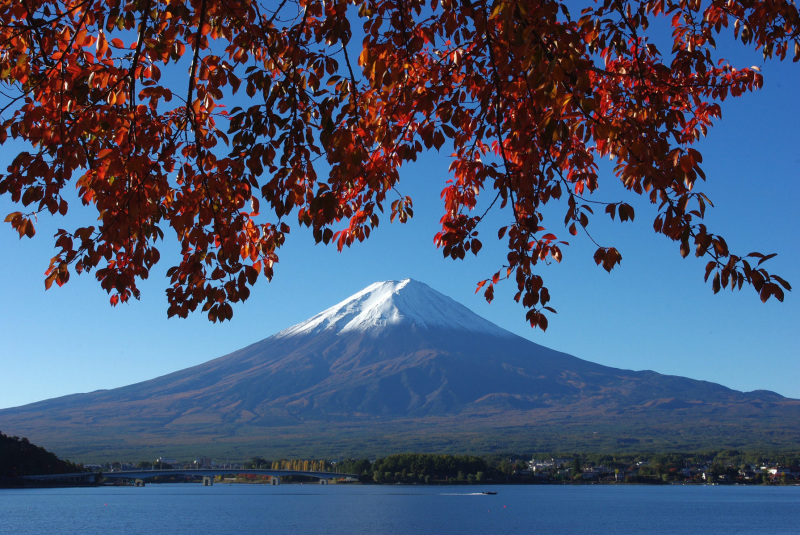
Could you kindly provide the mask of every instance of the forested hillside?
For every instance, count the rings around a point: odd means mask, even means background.
[[[82,467],[71,462],[59,459],[56,455],[40,447],[30,443],[27,438],[20,438],[16,436],[8,436],[0,432],[0,485],[11,483],[20,476],[30,475],[66,473],[82,471]]]

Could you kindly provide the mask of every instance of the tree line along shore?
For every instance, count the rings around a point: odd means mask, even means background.
[[[202,457],[189,461],[166,459],[134,462],[118,461],[96,465],[83,465],[60,459],[52,453],[22,438],[0,434],[0,486],[20,486],[23,476],[32,475],[74,473],[85,471],[111,471],[156,468],[164,469],[219,468],[334,472],[344,474],[356,474],[357,478],[341,478],[338,482],[381,484],[477,484],[596,483],[621,484],[628,483],[651,484],[800,484],[800,451],[766,453],[757,451],[715,450],[689,453],[665,452],[609,454],[555,452],[528,454],[459,455],[419,453],[399,453],[373,459],[288,459],[268,460],[257,455],[244,462],[215,463],[212,459]],[[240,474],[235,477],[225,477],[225,481],[245,483],[264,483],[270,476],[255,474]],[[186,476],[161,476],[156,481],[186,481]],[[285,483],[306,481],[302,476],[281,476]]]

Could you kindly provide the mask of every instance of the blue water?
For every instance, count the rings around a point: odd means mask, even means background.
[[[527,486],[465,487],[318,485],[251,485],[149,484],[143,488],[115,487],[48,489],[0,489],[0,534],[26,535],[92,534],[181,534],[232,533],[409,534],[437,534],[442,535],[523,533],[600,534],[634,533],[661,534],[684,533],[723,534],[800,534],[800,487],[676,486]],[[497,490],[497,496],[474,494],[483,490]]]

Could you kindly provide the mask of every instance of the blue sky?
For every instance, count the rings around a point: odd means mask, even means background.
[[[603,365],[677,375],[717,382],[739,390],[767,389],[800,399],[800,370],[797,334],[800,311],[797,291],[788,293],[786,302],[762,304],[752,289],[715,295],[703,280],[704,260],[679,257],[677,245],[652,232],[654,208],[634,198],[636,222],[621,224],[597,216],[590,225],[596,240],[621,250],[623,263],[609,275],[592,261],[594,247],[584,236],[570,237],[562,226],[562,207],[550,220],[551,230],[571,242],[560,265],[542,267],[556,309],[546,333],[529,328],[524,320],[524,310],[511,299],[515,288],[501,283],[491,305],[473,292],[477,281],[492,274],[502,264],[503,248],[493,238],[497,228],[485,227],[481,255],[456,262],[444,259],[432,242],[442,210],[439,194],[449,176],[447,154],[431,152],[415,165],[404,168],[400,190],[413,197],[415,216],[407,225],[389,224],[387,216],[368,241],[339,254],[334,248],[318,245],[296,225],[280,255],[273,283],[261,279],[247,302],[234,308],[234,321],[211,325],[201,313],[186,319],[167,319],[164,274],[176,252],[170,241],[161,245],[162,261],[142,287],[142,300],[113,308],[93,276],[74,277],[65,287],[44,290],[43,273],[53,252],[52,234],[60,227],[69,228],[87,214],[69,214],[66,221],[47,217],[40,220],[34,240],[20,240],[7,223],[0,230],[0,409],[53,397],[127,385],[198,364],[272,335],[340,301],[375,281],[410,277],[426,283],[497,324],[535,342]],[[771,60],[762,66],[766,82],[762,91],[723,103],[723,118],[700,145],[708,182],[702,186],[716,206],[705,219],[711,230],[723,234],[734,252],[780,253],[767,266],[800,288],[800,211],[796,205],[800,196],[800,152],[796,141],[800,112],[797,102],[800,66]],[[607,171],[596,199],[614,201],[627,199]],[[758,53],[742,55],[742,65],[763,64]],[[0,153],[0,166],[5,167],[13,155],[7,146]],[[2,216],[15,209],[6,198],[0,201]]]

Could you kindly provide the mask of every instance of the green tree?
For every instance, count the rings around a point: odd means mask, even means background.
[[[251,458],[248,462],[244,463],[244,468],[262,469],[266,469],[270,467],[272,463],[259,456],[256,456]]]
[[[576,479],[582,477],[582,462],[580,456],[575,456],[572,462],[572,476]]]
[[[513,469],[513,467],[509,459],[503,459],[500,463],[498,467],[500,472],[506,475],[510,475]]]

